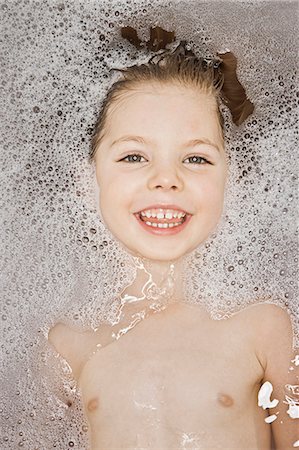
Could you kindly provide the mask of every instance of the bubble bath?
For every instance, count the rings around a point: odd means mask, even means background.
[[[60,320],[80,331],[90,328],[97,330],[101,324],[117,324],[120,312],[119,301],[126,288],[132,284],[138,270],[144,270],[140,260],[130,256],[105,227],[98,209],[94,167],[88,161],[90,138],[100,105],[111,83],[110,69],[148,60],[149,53],[136,50],[119,36],[120,26],[134,26],[142,39],[147,40],[150,26],[160,26],[167,30],[175,30],[177,40],[187,40],[196,53],[211,56],[224,49],[232,51],[238,58],[238,75],[255,107],[255,113],[239,128],[231,125],[229,111],[222,107],[226,121],[225,138],[230,170],[223,217],[217,229],[207,241],[184,259],[184,283],[185,303],[204,306],[215,320],[226,319],[246,307],[263,302],[276,304],[289,312],[293,324],[294,348],[298,347],[297,232],[295,223],[297,174],[295,155],[297,148],[297,105],[295,96],[297,56],[296,2],[225,2],[225,9],[213,1],[89,1],[21,1],[1,2],[1,55],[4,63],[1,75],[1,192],[2,216],[1,387],[0,412],[2,433],[0,444],[2,449],[88,448],[88,425],[83,413],[81,398],[69,365],[49,346],[47,338],[50,328]],[[152,312],[161,310],[160,296],[171,292],[171,271],[165,279],[164,291],[151,284],[150,273],[144,292],[152,298]],[[181,433],[182,448],[190,448],[197,438],[191,433]],[[298,416],[298,404],[288,400],[290,415]],[[137,323],[146,316],[135,317]]]

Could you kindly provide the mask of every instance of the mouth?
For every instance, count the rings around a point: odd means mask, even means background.
[[[140,211],[134,214],[139,223],[144,229],[150,233],[157,235],[171,235],[176,234],[183,230],[191,219],[192,215],[182,210],[163,207],[165,208],[153,208]]]

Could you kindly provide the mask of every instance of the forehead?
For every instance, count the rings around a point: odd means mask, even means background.
[[[106,138],[113,140],[124,134],[143,134],[147,136],[154,136],[162,140],[170,137],[174,140],[192,135],[196,138],[203,134],[208,138],[222,140],[222,133],[219,121],[217,100],[213,94],[193,87],[187,87],[179,85],[172,85],[144,84],[125,92],[109,107],[105,126]]]

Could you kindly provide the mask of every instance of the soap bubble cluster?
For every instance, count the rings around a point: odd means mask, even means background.
[[[81,399],[67,363],[52,350],[47,341],[47,333],[54,324],[61,320],[79,329],[96,327],[100,322],[111,322],[117,313],[114,299],[134,278],[136,271],[132,260],[104,226],[97,208],[94,168],[88,161],[90,139],[100,105],[111,82],[109,69],[147,60],[149,55],[136,49],[120,37],[120,26],[136,27],[141,39],[148,40],[150,25],[176,31],[177,40],[188,40],[195,53],[210,56],[226,47],[238,57],[238,75],[255,107],[255,113],[239,129],[231,125],[228,111],[223,107],[227,122],[225,131],[230,169],[230,177],[223,220],[211,238],[186,258],[186,298],[188,302],[204,304],[215,318],[225,317],[251,304],[262,301],[278,304],[290,313],[297,338],[297,235],[295,227],[297,174],[296,163],[297,137],[296,60],[296,5],[292,2],[228,2],[220,9],[218,2],[138,0],[85,2],[78,1],[1,0],[1,105],[0,136],[2,232],[1,252],[2,285],[1,316],[1,388],[0,411],[2,433],[0,439],[0,449],[87,448],[87,425],[82,410]]]

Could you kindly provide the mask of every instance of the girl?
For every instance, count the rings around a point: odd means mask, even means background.
[[[89,425],[90,448],[94,450],[107,449],[270,449],[272,427],[276,449],[291,449],[296,442],[294,389],[297,381],[292,361],[292,327],[287,313],[277,306],[261,303],[245,309],[226,320],[212,321],[205,307],[186,305],[182,285],[182,262],[185,256],[204,242],[215,228],[221,216],[228,168],[223,133],[223,121],[219,107],[221,98],[230,106],[234,123],[240,123],[254,110],[235,76],[235,57],[229,53],[214,61],[196,57],[182,43],[173,52],[167,51],[155,61],[122,70],[122,78],[112,86],[103,105],[93,140],[91,159],[95,162],[101,214],[106,225],[132,256],[138,268],[136,280],[121,294],[118,319],[112,325],[101,325],[96,331],[76,332],[60,322],[49,332],[49,340],[69,364],[80,389]],[[270,398],[272,386],[275,398]],[[293,414],[289,400],[293,399]]]

